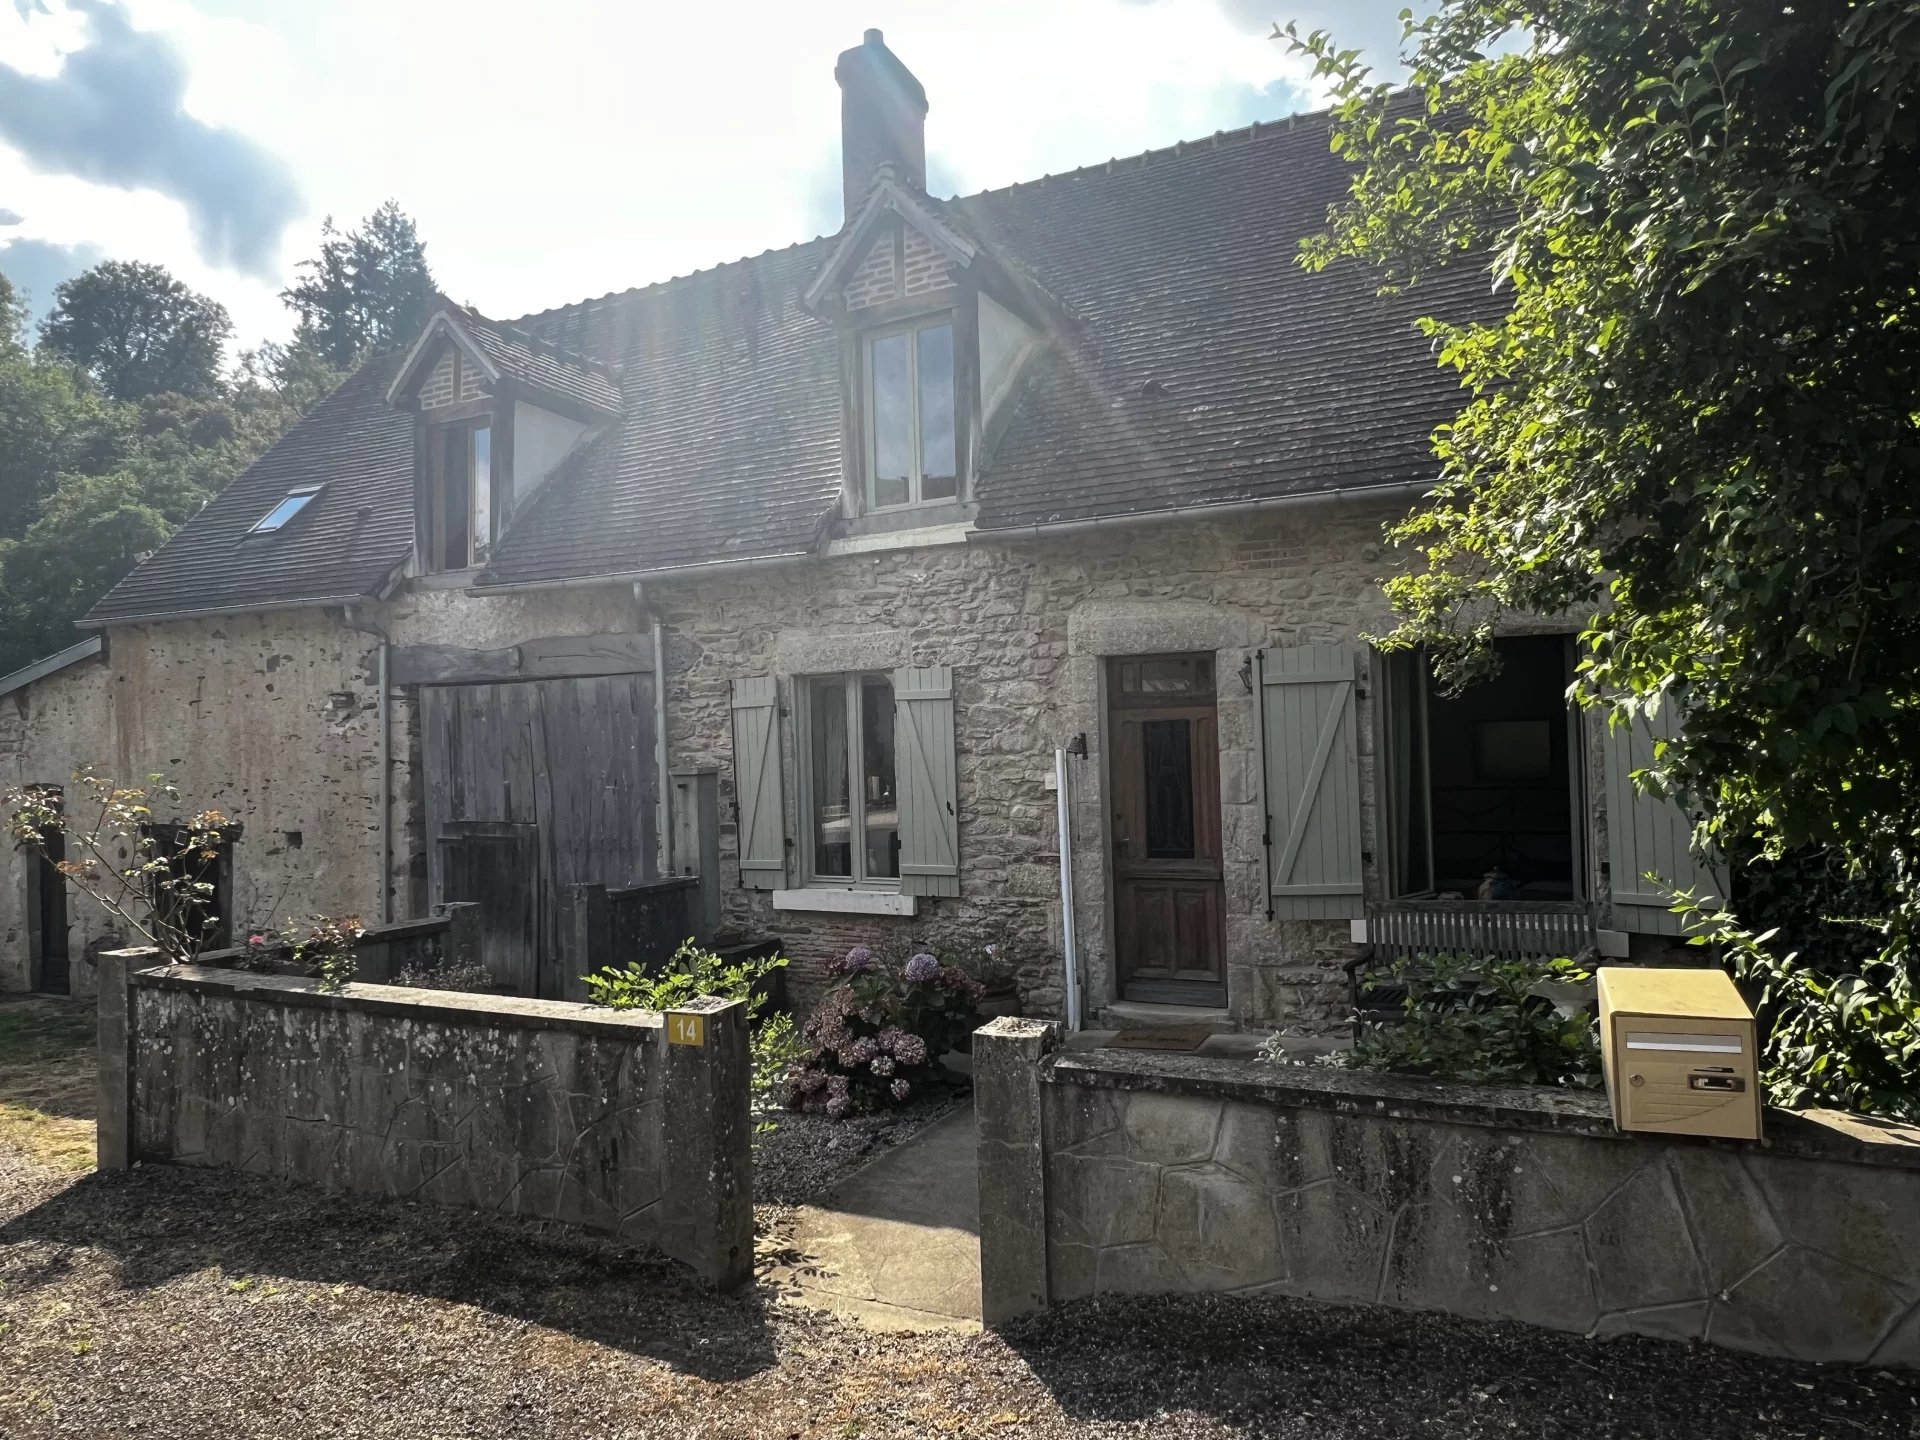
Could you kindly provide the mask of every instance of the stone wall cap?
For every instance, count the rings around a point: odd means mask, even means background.
[[[130,978],[135,985],[227,996],[256,1003],[333,1009],[431,1022],[453,1022],[539,1030],[563,1030],[639,1042],[656,1042],[665,1020],[660,1012],[640,1009],[616,1010],[584,1003],[351,982],[338,990],[324,990],[317,979],[189,965],[164,965],[138,971]]]
[[[1751,1142],[1616,1131],[1604,1090],[1578,1091],[1536,1086],[1478,1086],[1443,1080],[1321,1067],[1282,1065],[1260,1060],[1162,1052],[1098,1049],[1058,1055],[1044,1063],[1042,1079],[1047,1083],[1230,1099],[1283,1108],[1314,1108],[1352,1115],[1562,1133],[1629,1143],[1703,1145],[1818,1160],[1920,1170],[1920,1127],[1832,1111],[1764,1111],[1764,1140]]]

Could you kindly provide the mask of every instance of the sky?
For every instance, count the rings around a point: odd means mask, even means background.
[[[105,258],[156,262],[229,308],[240,347],[287,336],[292,320],[277,295],[317,247],[324,217],[349,227],[391,197],[416,220],[442,290],[501,319],[681,274],[837,230],[841,220],[837,54],[875,26],[928,90],[928,188],[940,196],[1004,185],[1318,106],[1307,64],[1271,37],[1275,21],[1323,28],[1388,67],[1398,46],[1400,0],[735,0],[726,6],[635,0],[549,0],[544,6],[457,0],[0,0],[0,266],[40,313],[60,281]]]

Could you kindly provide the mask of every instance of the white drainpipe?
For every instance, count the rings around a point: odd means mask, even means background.
[[[1065,972],[1066,1022],[1069,1033],[1081,1030],[1081,1007],[1074,921],[1074,890],[1070,820],[1068,755],[1065,749],[1056,749],[1055,754],[1061,897]]]

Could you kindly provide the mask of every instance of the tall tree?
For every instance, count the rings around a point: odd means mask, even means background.
[[[1655,768],[1707,810],[1714,839],[1775,854],[1815,847],[1843,857],[1853,873],[1901,877],[1895,947],[1920,917],[1920,279],[1920,27],[1913,4],[1852,0],[1442,0],[1437,16],[1408,26],[1413,93],[1397,98],[1322,34],[1298,42],[1339,85],[1333,144],[1357,164],[1353,193],[1303,258],[1314,267],[1358,257],[1401,286],[1482,255],[1513,302],[1500,323],[1430,327],[1470,390],[1462,415],[1437,436],[1448,489],[1397,533],[1424,561],[1388,586],[1405,622],[1398,639],[1430,645],[1454,681],[1484,669],[1493,618],[1504,609],[1585,619],[1584,697],[1631,711],[1678,705],[1687,727]]]
[[[56,287],[54,307],[40,329],[41,349],[63,358],[87,372],[105,394],[116,400],[137,400],[160,393],[203,395],[217,392],[223,348],[233,328],[225,308],[174,279],[163,267],[139,262],[107,261]]]
[[[341,233],[329,218],[324,222],[319,255],[300,264],[300,278],[281,295],[299,317],[299,335],[325,363],[337,369],[351,369],[369,350],[409,342],[428,318],[437,292],[414,222],[391,199],[380,206],[358,229]]]

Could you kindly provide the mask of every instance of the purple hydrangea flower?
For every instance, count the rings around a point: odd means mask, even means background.
[[[903,1078],[893,1080],[889,1091],[896,1102],[904,1102],[909,1098],[912,1088],[908,1081]]]
[[[893,1058],[883,1054],[873,1058],[870,1063],[870,1069],[873,1074],[879,1077],[884,1078],[891,1076],[895,1069],[895,1062]]]
[[[828,1117],[836,1120],[844,1118],[851,1108],[851,1103],[849,1097],[845,1095],[835,1095],[826,1102],[825,1111]]]
[[[939,961],[931,954],[921,953],[913,956],[907,961],[903,972],[906,980],[911,983],[927,983],[937,978],[942,970]]]
[[[892,1054],[899,1063],[910,1067],[926,1064],[929,1057],[927,1044],[923,1038],[912,1034],[903,1034],[893,1047]]]
[[[847,1099],[850,1092],[850,1081],[846,1075],[835,1075],[829,1077],[827,1083],[827,1089],[831,1098],[838,1099]]]

